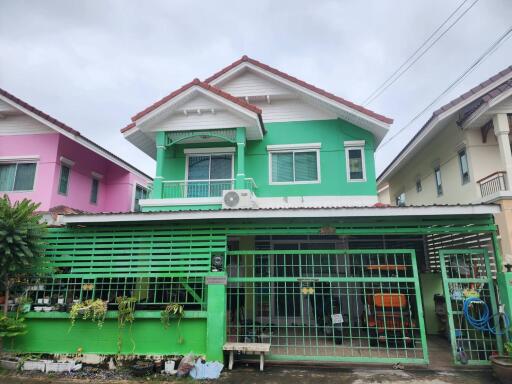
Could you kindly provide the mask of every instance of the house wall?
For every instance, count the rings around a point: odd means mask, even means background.
[[[256,193],[258,197],[309,196],[374,196],[376,201],[376,191],[374,157],[374,143],[373,136],[368,132],[340,119],[334,120],[301,121],[274,123],[266,123],[267,133],[261,141],[250,141],[246,142],[245,161],[245,175],[249,178],[253,178],[258,187]],[[320,183],[310,184],[269,185],[269,153],[266,145],[287,144],[303,144],[305,143],[321,143],[320,156]],[[210,143],[206,144],[198,144],[178,145],[166,151],[163,173],[164,180],[186,180],[185,172],[186,164],[184,148],[232,147],[231,143]],[[344,141],[365,140],[365,150],[366,182],[347,182]],[[237,171],[237,165],[235,160],[234,169],[234,176]]]
[[[40,210],[47,211],[54,206],[63,205],[77,209],[93,212],[107,211],[112,212],[131,211],[133,204],[134,192],[136,183],[145,186],[146,182],[142,178],[135,175],[66,137],[57,133],[47,133],[42,132],[35,134],[13,135],[0,135],[0,157],[6,158],[27,157],[38,157],[33,191],[27,192],[20,192],[12,191],[7,194],[13,202],[27,198],[41,203]],[[60,174],[60,160],[61,156],[73,161],[75,164],[71,169],[67,196],[58,194],[58,189]],[[100,184],[97,204],[90,203],[90,196],[92,179],[91,175],[93,171],[103,175]]]
[[[480,130],[472,130],[462,131],[453,120],[438,132],[436,136],[417,153],[396,173],[386,180],[390,185],[389,196],[391,204],[395,204],[395,199],[400,193],[405,192],[406,205],[431,204],[448,204],[475,203],[479,201],[481,197],[477,181],[486,176],[502,169],[498,146],[494,135],[492,131],[488,133],[487,143],[482,143]],[[465,147],[467,152],[470,177],[470,181],[462,185],[458,151]],[[440,164],[443,192],[441,196],[437,195],[434,173],[434,166]],[[422,184],[422,192],[416,192],[416,177],[420,177]],[[388,196],[380,195],[380,201],[384,203]]]
[[[37,163],[33,191],[27,192],[19,192],[13,191],[6,193],[13,202],[21,200],[25,198],[41,203],[40,210],[45,211],[49,210],[52,206],[52,195],[54,188],[53,182],[55,175],[55,167],[57,156],[57,150],[59,139],[59,134],[55,133],[47,134],[9,135],[4,136],[0,136],[0,157],[9,158],[26,156],[28,157],[39,156]],[[0,192],[2,195],[6,192]]]
[[[54,182],[55,192],[52,198],[52,206],[64,205],[90,212],[114,212],[131,211],[133,202],[135,182],[145,185],[141,179],[106,159],[62,135],[59,142],[57,169],[54,175]],[[60,156],[75,162],[70,174],[68,192],[67,196],[58,194],[58,185],[60,174]],[[92,182],[92,172],[103,175],[99,184],[98,199],[96,204],[90,202]]]

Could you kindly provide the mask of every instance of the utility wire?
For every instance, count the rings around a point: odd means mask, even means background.
[[[434,37],[469,0],[464,0],[441,24],[400,66],[378,87],[363,101],[362,105],[366,106],[375,100],[401,77],[422,57],[452,28],[458,23],[461,19],[479,0],[475,0],[436,38],[432,41],[431,41]],[[426,49],[422,50],[426,45]],[[420,55],[416,55],[421,51]]]
[[[401,128],[395,133],[388,138],[379,145],[379,149],[387,144],[405,130],[410,127],[412,123],[418,119],[422,115],[444,96],[462,81],[473,71],[499,48],[512,34],[512,24],[492,45],[485,50],[483,54],[476,59],[469,67],[438,96]]]

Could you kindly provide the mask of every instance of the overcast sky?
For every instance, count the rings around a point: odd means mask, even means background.
[[[392,0],[326,1],[192,1],[106,1],[42,1],[0,0],[0,87],[64,122],[149,174],[154,175],[154,161],[122,138],[119,130],[129,122],[130,117],[160,98],[196,77],[203,79],[245,54],[352,101],[361,102],[407,58],[463,0],[397,1]],[[480,0],[412,69],[368,107],[395,120],[392,131],[399,129],[428,104],[512,24],[512,0]],[[440,105],[512,64],[512,39],[509,40],[442,101]],[[377,152],[377,169],[381,170],[430,116],[429,112]]]

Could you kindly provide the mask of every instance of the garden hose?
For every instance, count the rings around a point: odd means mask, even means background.
[[[474,297],[470,297],[465,299],[463,305],[463,312],[466,319],[468,323],[474,328],[480,331],[485,332],[489,332],[495,335],[504,335],[510,327],[510,320],[506,313],[499,312],[495,314],[491,315],[488,305],[482,300],[478,298]],[[491,322],[496,323],[492,320],[499,317],[502,316],[504,321],[504,327],[505,331],[497,331],[496,326],[492,326]],[[471,304],[479,304],[481,307],[480,316],[479,318],[475,317],[471,314],[470,307]]]

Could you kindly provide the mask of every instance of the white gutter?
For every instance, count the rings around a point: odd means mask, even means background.
[[[472,215],[495,214],[501,211],[499,205],[472,205],[470,206],[441,206],[417,207],[411,206],[407,207],[391,207],[379,208],[373,207],[339,208],[293,209],[260,209],[248,210],[242,209],[238,210],[192,211],[161,212],[149,213],[113,213],[97,214],[61,215],[58,220],[58,224],[137,222],[164,221],[200,220],[221,219],[251,219],[330,218],[377,217],[387,217],[394,216],[399,217],[457,215]]]

